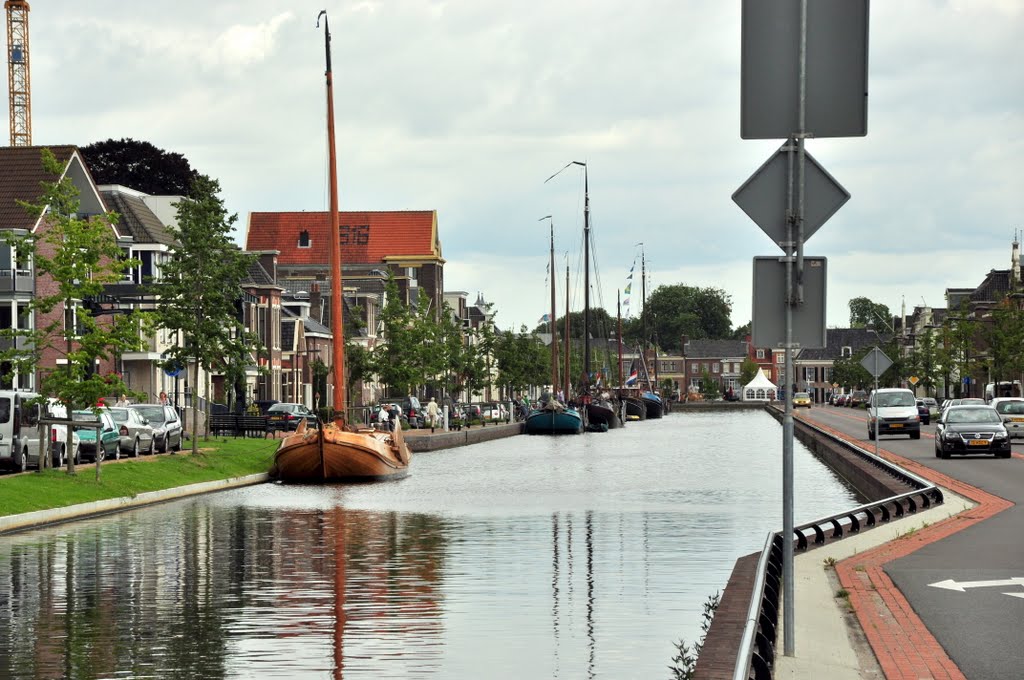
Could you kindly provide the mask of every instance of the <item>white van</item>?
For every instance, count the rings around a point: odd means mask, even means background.
[[[902,388],[882,388],[872,392],[868,401],[868,440],[875,440],[877,423],[877,434],[908,434],[911,439],[919,439],[921,434],[921,426],[916,397],[911,390]]]
[[[36,392],[0,390],[0,466],[11,467],[20,471],[39,466],[39,418],[67,418],[66,410],[57,400],[49,399],[44,403],[28,403],[40,396]],[[54,467],[60,467],[66,463],[66,425],[50,425],[50,441],[47,448],[51,453]],[[80,460],[78,435],[73,433],[73,454],[76,462]]]

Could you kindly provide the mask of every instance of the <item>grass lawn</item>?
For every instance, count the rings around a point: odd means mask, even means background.
[[[212,438],[208,440],[199,439],[200,454],[192,457],[190,447],[175,455],[161,455],[101,462],[100,479],[97,483],[94,465],[76,466],[76,475],[69,476],[65,469],[0,476],[0,516],[12,515],[119,497],[131,497],[140,493],[267,472],[280,440],[251,438]],[[182,442],[187,447],[191,442]]]

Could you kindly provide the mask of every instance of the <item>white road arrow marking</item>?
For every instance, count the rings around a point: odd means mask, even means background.
[[[954,591],[963,592],[968,588],[986,587],[1019,585],[1024,587],[1024,577],[1013,577],[1009,579],[981,581],[972,581],[958,582],[952,579],[947,580],[930,584],[930,586]],[[1024,593],[1018,595],[1024,597]]]
[[[1002,594],[1007,595],[1024,599],[1024,593],[1004,593]]]

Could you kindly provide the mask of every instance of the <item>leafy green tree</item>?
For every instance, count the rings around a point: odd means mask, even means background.
[[[397,283],[392,276],[385,283],[385,302],[380,315],[383,343],[373,351],[373,366],[380,382],[387,386],[389,391],[409,394],[420,375],[414,362],[411,358],[417,350],[415,346],[416,334],[411,331],[413,319],[409,309],[400,298]]]
[[[970,390],[965,391],[963,385],[963,378],[971,377],[978,360],[977,353],[974,349],[976,337],[978,333],[978,323],[970,317],[967,301],[963,301],[956,312],[945,316],[944,325],[947,329],[948,345],[947,349],[950,368],[956,372],[959,379],[957,383],[957,396],[970,396]]]
[[[356,394],[356,386],[371,379],[374,373],[374,369],[371,352],[359,343],[345,341],[345,375],[347,392],[351,401],[351,395]],[[326,384],[323,385],[324,392],[318,392],[323,396],[326,392]],[[314,363],[314,377],[315,375],[315,361]]]
[[[234,243],[231,232],[238,215],[229,216],[219,195],[220,185],[215,179],[199,175],[192,184],[191,198],[177,202],[177,225],[168,225],[168,232],[178,244],[173,256],[164,267],[164,277],[147,288],[159,296],[161,302],[156,311],[157,324],[163,328],[178,331],[182,344],[167,351],[169,361],[193,366],[192,384],[196,394],[200,394],[199,369],[211,371],[213,367],[223,365],[227,355],[240,355],[249,344],[245,335],[237,333],[237,304],[241,294],[241,285],[255,256],[243,253]],[[192,454],[198,454],[198,399],[192,399]]]
[[[850,299],[848,303],[850,311],[850,328],[862,328],[866,326],[885,327],[892,323],[892,315],[887,305],[876,303],[865,297],[858,297]]]
[[[745,386],[754,379],[760,367],[753,359],[748,356],[744,360],[741,365],[740,378],[741,387]]]
[[[731,297],[719,288],[707,287],[701,288],[679,284],[670,286],[659,286],[648,298],[639,320],[642,327],[644,319],[652,339],[657,339],[657,345],[668,350],[681,351],[681,338],[685,335],[691,339],[714,338],[729,338],[731,334]]]
[[[495,354],[498,370],[498,382],[509,396],[523,394],[529,387],[548,383],[549,378],[549,351],[535,334],[528,333],[524,325],[517,334],[507,331],[498,334],[495,346]]]
[[[752,322],[748,320],[748,322],[736,328],[732,334],[732,339],[739,340],[745,340],[752,332]]]
[[[908,371],[919,379],[918,385],[925,388],[927,394],[934,394],[940,375],[941,363],[934,330],[928,328],[918,335],[917,345],[908,359]]]
[[[96,359],[109,360],[124,352],[140,350],[143,346],[141,332],[148,330],[148,317],[145,313],[105,315],[98,305],[88,303],[102,296],[106,285],[123,280],[124,272],[139,262],[123,259],[114,231],[116,216],[109,213],[79,220],[79,194],[63,166],[47,148],[41,154],[43,168],[54,180],[42,183],[43,194],[33,203],[18,202],[33,215],[45,221],[46,227],[21,237],[7,231],[3,236],[22,256],[31,255],[37,276],[50,276],[55,286],[48,295],[47,288],[39,287],[27,305],[36,318],[34,329],[12,329],[2,332],[6,339],[25,338],[30,350],[19,349],[17,341],[0,354],[0,361],[21,374],[31,374],[37,369],[44,352],[52,351],[64,357],[65,364],[41,375],[39,393],[53,396],[71,412],[76,409],[94,408],[101,398],[126,391],[126,387],[118,374],[99,375],[94,369]],[[67,428],[67,472],[74,475],[73,430]]]
[[[712,400],[718,398],[720,395],[720,385],[718,381],[711,376],[709,372],[703,370],[700,383],[700,390],[702,395],[705,400]]]
[[[80,148],[83,158],[97,184],[118,184],[153,195],[171,195],[190,196],[195,182],[199,179],[199,175],[182,154],[165,151],[148,142],[124,138],[96,142]]]
[[[1006,296],[994,306],[986,323],[982,325],[982,336],[987,345],[990,369],[990,376],[993,381],[1019,380],[1024,372],[1024,311],[1013,298]]]

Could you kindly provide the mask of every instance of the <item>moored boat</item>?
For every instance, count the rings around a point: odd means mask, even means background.
[[[664,413],[664,404],[662,398],[652,391],[646,391],[642,393],[641,398],[646,409],[646,418],[651,419],[661,418]]]
[[[580,434],[584,428],[582,415],[576,409],[569,407],[554,399],[551,399],[539,408],[531,411],[526,419],[525,428],[527,434]]]
[[[589,401],[586,405],[588,423],[593,425],[604,426],[605,429],[614,429],[624,426],[619,411],[619,406],[618,401],[614,399],[609,395],[604,393],[600,393],[591,397]]]
[[[349,426],[345,421],[346,390],[341,265],[341,249],[335,145],[330,36],[325,10],[318,17],[324,17],[325,28],[328,144],[330,183],[331,264],[331,328],[333,336],[333,377],[334,401],[338,415],[335,421],[316,428],[310,427],[304,419],[295,431],[284,438],[275,454],[270,475],[279,480],[291,482],[368,481],[399,478],[407,475],[411,453],[401,434],[400,423],[396,423],[394,432]]]

